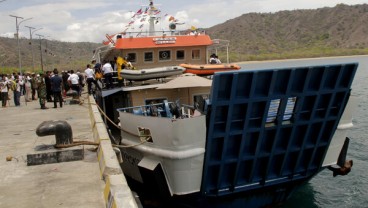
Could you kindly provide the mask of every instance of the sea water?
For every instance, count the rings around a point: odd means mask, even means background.
[[[347,176],[339,176],[333,177],[332,172],[326,169],[317,175],[305,185],[298,189],[286,203],[280,207],[285,208],[289,208],[293,207],[302,208],[353,208],[368,207],[368,141],[366,138],[368,134],[368,60],[368,56],[352,56],[348,57],[343,57],[323,58],[280,61],[260,62],[249,62],[240,64],[243,70],[260,69],[268,69],[284,67],[292,67],[310,65],[319,65],[345,63],[358,62],[359,66],[352,85],[352,95],[358,98],[357,106],[354,112],[354,117],[353,121],[354,127],[350,129],[348,135],[351,139],[348,151],[347,159],[352,159],[354,163],[352,170]]]

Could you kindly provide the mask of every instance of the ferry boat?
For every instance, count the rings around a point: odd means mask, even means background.
[[[176,200],[197,207],[222,207],[227,203],[234,205],[238,203],[245,207],[261,207],[277,205],[287,200],[295,190],[324,169],[338,165],[343,166],[349,141],[347,130],[352,127],[352,117],[353,101],[350,97],[351,86],[358,66],[357,62],[342,64],[288,68],[274,68],[259,70],[235,70],[214,73],[211,79],[190,74],[175,75],[164,80],[146,80],[142,82],[136,81],[130,85],[104,90],[98,95],[97,99],[107,115],[115,122],[120,124],[121,141],[117,143],[131,147],[121,149],[124,161],[121,165],[124,173],[127,177],[163,199]],[[206,60],[209,48],[214,41],[206,33],[184,34],[171,29],[170,35],[157,34],[151,30],[147,36],[139,37],[130,35],[117,37],[115,45],[96,50],[96,57],[101,55],[105,60],[115,56],[128,57],[139,68],[151,68],[172,66],[191,61],[202,65]],[[152,11],[157,11],[152,0],[146,8],[150,19],[150,29],[157,18]]]

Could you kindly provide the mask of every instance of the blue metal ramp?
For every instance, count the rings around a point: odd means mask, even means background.
[[[352,82],[358,66],[357,63],[291,68],[248,71],[244,70],[218,73],[214,75],[208,114],[208,118],[206,149],[201,191],[205,196],[221,196],[269,187],[275,185],[309,178],[319,171],[333,135],[349,98]]]

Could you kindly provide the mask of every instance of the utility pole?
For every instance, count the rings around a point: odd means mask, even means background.
[[[49,61],[49,59],[46,60],[48,51],[47,41],[47,37],[51,37],[48,35],[47,36],[43,36],[43,38],[45,41],[45,51],[44,49],[45,55],[44,60],[46,71],[48,71],[47,68],[48,70],[48,65],[47,61]]]
[[[28,28],[29,28],[30,34],[30,43],[31,47],[32,59],[33,71],[35,71],[34,55],[33,47],[32,38],[33,33],[39,30],[43,29],[44,28],[40,28],[36,29],[35,28],[28,26],[24,26]],[[34,29],[36,30],[33,30]]]
[[[44,71],[43,67],[43,63],[42,48],[42,41],[41,37],[45,37],[43,35],[35,34],[39,37],[40,45],[40,51],[41,65],[41,69],[43,73]]]
[[[2,64],[1,68],[2,66],[2,74],[4,74],[4,66],[3,65],[5,61],[3,60],[1,64]],[[0,56],[2,60],[2,57],[6,56],[6,54],[1,54]]]
[[[12,15],[8,15],[15,18],[16,18],[16,34],[17,40],[18,50],[18,54],[19,70],[20,74],[22,73],[21,70],[21,56],[20,52],[19,37],[19,27],[22,22],[32,19],[33,18],[29,18],[25,19],[23,17]],[[18,23],[18,19],[23,19],[23,20]]]
[[[45,48],[44,46],[45,49],[44,50],[45,54],[43,62],[44,62],[44,67],[47,72],[48,70],[47,71],[48,68],[47,59],[48,61],[47,56],[47,40],[44,35],[43,39],[45,43]]]

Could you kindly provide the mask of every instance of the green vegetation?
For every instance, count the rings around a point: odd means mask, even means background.
[[[45,40],[42,43],[42,51],[40,51],[39,42],[38,40],[34,40],[32,46],[28,39],[20,39],[21,56],[22,72],[42,72],[41,65],[41,52],[43,59],[43,71],[51,71],[55,68],[59,68],[59,71],[68,70],[85,70],[86,64],[90,63],[94,49],[102,45],[95,43],[87,43],[83,42],[75,43],[55,41],[47,40],[47,50]],[[0,73],[8,73],[19,72],[19,69],[17,40],[13,38],[4,38],[0,37]],[[33,71],[33,65],[34,64],[35,68]],[[33,62],[32,51],[34,58]]]
[[[351,6],[340,4],[332,8],[324,8],[313,10],[304,10],[282,11],[274,13],[269,13],[261,14],[255,13],[245,14],[208,29],[207,32],[212,38],[230,40],[230,62],[272,60],[283,59],[307,58],[337,56],[362,55],[368,54],[368,25],[367,4]],[[222,53],[221,57],[227,54]]]

